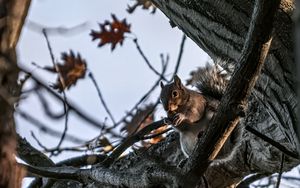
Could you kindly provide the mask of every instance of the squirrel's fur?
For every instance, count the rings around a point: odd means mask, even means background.
[[[160,96],[161,101],[164,108],[167,113],[168,117],[172,122],[173,127],[180,135],[180,140],[181,148],[186,157],[190,156],[198,139],[199,133],[203,132],[206,130],[210,120],[216,111],[217,108],[228,84],[228,76],[221,71],[216,65],[207,65],[203,68],[200,68],[193,76],[191,83],[199,90],[196,92],[185,87],[178,76],[174,76],[174,82],[164,85],[161,81],[161,88],[162,88]],[[231,138],[234,140],[229,139],[228,143],[231,141],[229,149],[233,151],[233,147],[239,138],[242,131],[233,131]],[[222,153],[227,155],[231,153],[222,151]],[[226,150],[228,150],[228,146],[225,146]]]

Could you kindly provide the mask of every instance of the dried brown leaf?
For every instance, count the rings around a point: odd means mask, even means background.
[[[99,39],[100,41],[101,42],[97,45],[100,47],[101,47],[106,44],[111,44],[111,50],[114,50],[116,46],[119,43],[121,45],[123,44],[124,38],[124,34],[127,33],[131,33],[130,29],[131,25],[127,23],[126,19],[121,20],[123,21],[118,20],[116,16],[113,13],[112,16],[113,20],[112,22],[106,21],[102,24],[99,24],[100,28],[100,31],[97,32],[97,31],[92,30],[90,34],[92,37],[93,42],[94,40]]]
[[[62,64],[56,64],[56,68],[46,68],[50,71],[52,71],[60,74],[55,84],[51,85],[54,89],[58,89],[60,93],[61,92],[65,89],[69,89],[72,85],[75,85],[78,79],[83,78],[85,77],[86,69],[87,69],[87,65],[85,60],[81,58],[80,54],[78,52],[77,56],[76,56],[71,49],[70,54],[64,53],[62,53],[62,57],[60,58],[64,61],[63,62]]]

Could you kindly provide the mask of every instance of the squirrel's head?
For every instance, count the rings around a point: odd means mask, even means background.
[[[163,106],[165,110],[168,114],[172,114],[176,113],[176,111],[182,104],[183,106],[187,97],[187,92],[185,87],[182,83],[180,79],[177,75],[174,76],[174,80],[172,83],[165,85],[164,86],[163,82],[160,82],[161,90],[160,98]]]

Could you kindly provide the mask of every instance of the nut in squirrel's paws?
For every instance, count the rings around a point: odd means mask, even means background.
[[[184,119],[184,115],[180,113],[178,113],[174,115],[172,119],[173,119],[172,124],[175,126],[177,126],[181,124]]]

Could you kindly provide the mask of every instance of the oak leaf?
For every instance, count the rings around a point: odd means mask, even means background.
[[[62,57],[60,58],[64,61],[63,62],[62,64],[56,64],[56,68],[46,68],[47,70],[55,72],[59,75],[55,84],[51,85],[54,89],[58,89],[60,93],[61,92],[65,89],[69,89],[72,85],[75,85],[78,79],[83,78],[85,77],[86,69],[87,69],[87,65],[85,60],[81,58],[80,54],[78,52],[77,56],[76,56],[71,49],[70,54],[64,53],[62,53]]]
[[[106,44],[111,44],[111,50],[114,50],[116,46],[119,43],[121,45],[123,44],[124,38],[124,34],[127,33],[131,33],[130,29],[131,25],[127,23],[126,19],[121,20],[123,21],[118,20],[116,16],[113,14],[111,15],[113,20],[112,22],[106,21],[102,24],[99,24],[100,28],[100,30],[99,32],[92,30],[90,34],[92,37],[92,41],[97,40],[95,39],[100,39],[100,44],[99,42],[98,46],[101,47]]]

